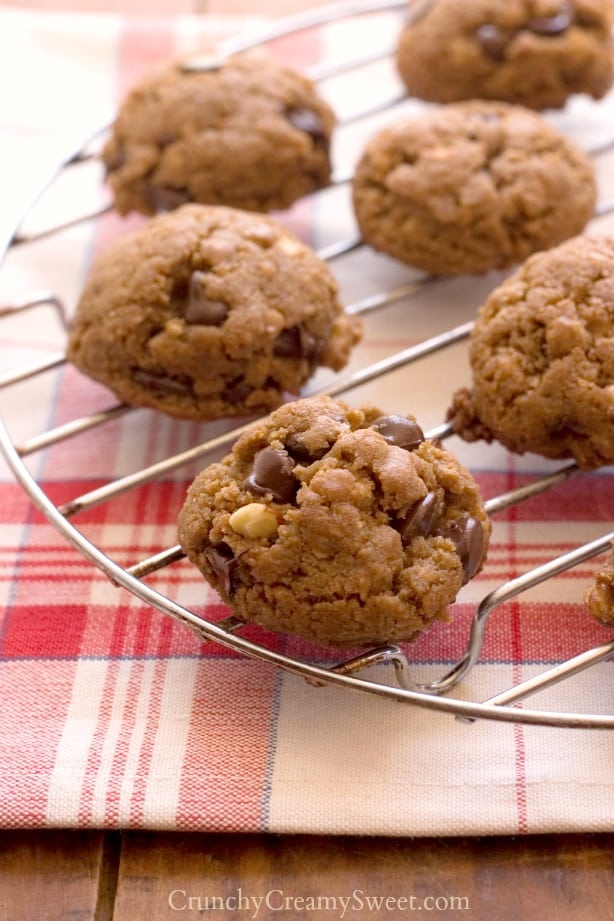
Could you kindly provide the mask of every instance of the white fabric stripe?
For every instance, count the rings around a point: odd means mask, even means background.
[[[133,797],[135,780],[138,776],[139,766],[139,760],[144,740],[151,729],[149,714],[150,705],[152,701],[153,685],[157,669],[161,665],[153,659],[138,664],[142,668],[140,685],[138,689],[138,700],[133,725],[131,729],[130,738],[126,760],[124,766],[119,801],[119,816],[123,822],[128,820],[130,813],[130,805]]]
[[[96,826],[105,824],[106,800],[110,780],[114,768],[113,759],[123,727],[123,719],[126,706],[128,687],[133,676],[132,671],[136,663],[131,660],[124,660],[115,665],[116,673],[111,711],[108,718],[108,724],[100,753],[100,765],[94,786],[92,804],[91,823]]]
[[[268,821],[269,831],[284,833],[299,827],[307,833],[341,833],[344,828],[360,829],[362,834],[418,834],[513,833],[517,830],[515,748],[513,727],[486,722],[467,727],[448,714],[440,715],[408,705],[395,705],[358,692],[343,692],[335,688],[314,688],[292,676],[283,676]],[[462,694],[486,697],[512,683],[511,666],[484,666],[463,685]],[[418,680],[434,679],[440,670],[420,666]],[[390,681],[390,674],[381,669],[382,680]]]
[[[156,827],[160,823],[166,827],[175,823],[183,765],[190,730],[192,706],[197,676],[200,665],[198,660],[171,660],[166,663],[160,717],[156,731],[144,800],[143,821],[146,826]]]
[[[49,784],[45,820],[48,826],[70,826],[77,823],[83,782],[86,775],[86,767],[91,745],[98,723],[96,716],[100,713],[103,692],[109,663],[101,660],[76,662],[71,699]]]

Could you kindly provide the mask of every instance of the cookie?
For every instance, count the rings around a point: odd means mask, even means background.
[[[335,121],[334,113],[309,79],[278,62],[274,57],[254,50],[219,60],[210,59],[200,62],[201,70],[191,70],[186,62],[174,62],[149,73],[126,95],[102,154],[115,207],[122,215],[134,210],[149,215],[171,210],[183,203],[219,204],[261,212],[287,208],[297,199],[329,184],[331,171],[329,148]]]
[[[587,591],[585,597],[585,603],[589,613],[605,626],[614,626],[614,549],[612,549],[603,567],[596,571],[593,582]]]
[[[280,404],[290,394],[296,394],[319,366],[341,370],[360,336],[361,321],[345,314],[339,301],[337,283],[325,262],[271,217],[218,206],[190,204],[150,219],[140,230],[117,241],[95,261],[78,304],[69,339],[67,356],[81,371],[110,388],[124,403],[155,408],[171,415],[198,420],[265,412]]]
[[[599,100],[611,86],[613,78],[613,45],[612,40],[613,6],[610,0],[437,0],[414,0],[410,5],[407,19],[400,33],[396,51],[398,73],[412,95],[433,102],[444,103],[476,98],[502,100],[540,110],[563,107],[571,95],[585,93]]]
[[[581,232],[595,209],[596,183],[591,159],[538,113],[505,103],[473,101],[442,106],[382,128],[367,144],[357,164],[353,184],[354,212],[365,243],[407,264],[433,274],[477,274],[514,265],[536,251],[545,249]]]
[[[455,396],[448,414],[456,432],[468,441],[496,439],[515,453],[533,452],[549,458],[572,458],[585,469],[614,463],[614,238],[576,237],[547,252],[536,254],[493,291],[478,312],[469,348],[473,387],[461,389]]]
[[[384,415],[372,406],[355,409],[326,397],[311,397],[284,405],[240,437],[228,457],[204,470],[190,486],[179,519],[179,540],[186,554],[241,620],[254,622],[269,630],[293,634],[327,645],[358,645],[412,639],[435,620],[448,620],[448,609],[462,585],[479,573],[485,558],[491,529],[477,485],[468,471],[439,443],[426,440],[413,416]]]

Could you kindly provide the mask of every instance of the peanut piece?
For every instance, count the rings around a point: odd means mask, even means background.
[[[247,538],[253,538],[270,537],[277,531],[279,523],[276,514],[263,503],[251,503],[236,510],[229,518],[229,525],[236,532]]]

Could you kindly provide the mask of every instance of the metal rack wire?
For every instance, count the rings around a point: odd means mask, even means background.
[[[0,419],[0,447],[18,482],[57,531],[115,584],[194,631],[200,637],[297,674],[316,685],[332,684],[446,713],[467,721],[482,719],[560,727],[614,729],[614,715],[520,708],[517,702],[614,656],[614,640],[587,650],[484,701],[473,702],[447,696],[479,661],[489,619],[494,610],[527,590],[607,550],[614,539],[613,531],[499,585],[476,605],[465,649],[455,664],[437,679],[424,684],[416,681],[405,649],[397,645],[383,645],[331,666],[287,656],[264,644],[241,636],[242,623],[231,616],[213,624],[145,582],[148,576],[183,559],[182,551],[176,544],[127,568],[86,537],[71,521],[78,514],[185,467],[229,445],[253,423],[246,423],[225,432],[56,506],[24,463],[26,458],[76,435],[84,435],[134,410],[120,403],[42,433],[17,446],[4,422]],[[275,38],[334,22],[341,18],[404,7],[406,2],[341,2],[278,21],[259,30],[224,43],[220,52],[226,55],[271,41]],[[314,392],[340,396],[467,339],[473,325],[469,321],[342,377]],[[92,139],[88,139],[54,168],[36,193],[19,224],[0,240],[0,263],[11,249],[59,232],[79,220],[94,219],[109,208],[106,204],[88,216],[59,222],[34,234],[23,231],[23,222],[34,210],[39,199],[63,172],[97,154],[90,152]],[[491,516],[581,474],[573,463],[554,472],[487,501],[487,509]],[[350,313],[368,314],[407,298],[415,297],[440,280],[424,277],[357,301],[347,308]],[[41,291],[0,310],[0,320],[42,305],[54,310],[62,327],[68,328],[68,311],[56,293]],[[0,376],[0,388],[15,387],[65,364],[64,352],[58,352],[41,361]],[[362,246],[360,240],[346,239],[320,250],[321,257],[331,261]],[[373,56],[320,67],[314,77],[320,79],[367,64]],[[367,677],[373,665],[391,665],[396,681],[394,685]],[[450,426],[443,423],[427,433],[427,437],[444,439],[452,434]],[[185,64],[192,69],[209,65],[196,57]],[[398,100],[390,99],[381,104],[383,112],[391,108]],[[597,215],[608,213],[612,208],[603,202]],[[337,176],[335,182],[342,185],[349,177]],[[597,157],[608,145],[593,150]]]

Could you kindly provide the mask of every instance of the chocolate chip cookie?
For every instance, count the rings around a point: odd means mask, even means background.
[[[217,60],[212,58],[173,62],[146,75],[125,97],[102,155],[117,211],[124,214],[134,210],[150,215],[190,202],[225,205],[262,212],[286,208],[299,198],[329,184],[331,171],[329,150],[335,119],[332,109],[318,93],[313,82],[263,52],[253,51]]]
[[[594,169],[589,157],[538,113],[505,103],[473,101],[438,107],[381,129],[367,144],[354,172],[353,199],[355,214],[365,243],[401,261],[435,275],[478,274],[518,263],[535,251],[545,249],[581,232],[594,211],[596,196]]]
[[[614,238],[576,237],[547,252],[536,254],[493,291],[478,313],[469,349],[473,385],[456,393],[448,414],[457,433],[467,440],[497,440],[516,453],[533,452],[549,458],[573,457],[582,468],[592,468],[614,463]]]
[[[295,634],[326,645],[355,645],[412,639],[436,619],[448,620],[448,609],[462,585],[479,573],[485,559],[491,529],[477,485],[468,471],[439,443],[427,440],[412,416],[386,415],[374,407],[354,408],[326,397],[311,397],[283,405],[240,437],[228,457],[204,470],[190,486],[179,520],[179,539],[186,554],[241,620],[255,622],[270,630]]]
[[[613,49],[612,38],[613,6],[610,0],[437,0],[415,0],[410,3],[408,16],[399,38],[396,57],[399,74],[412,95],[433,102],[447,102],[477,98],[502,100],[540,110],[563,107],[571,95],[587,94],[599,100],[610,87],[613,79]]]
[[[595,574],[593,582],[587,591],[585,597],[585,604],[590,614],[606,626],[614,626],[614,549],[612,549],[605,563]]]
[[[218,206],[190,204],[151,219],[139,231],[116,242],[95,261],[78,304],[69,339],[68,358],[84,373],[108,386],[123,402],[151,407],[176,416],[200,420],[268,411],[299,390],[320,365],[340,370],[360,336],[360,321],[345,314],[339,301],[337,284],[327,265],[314,252],[269,216]]]

